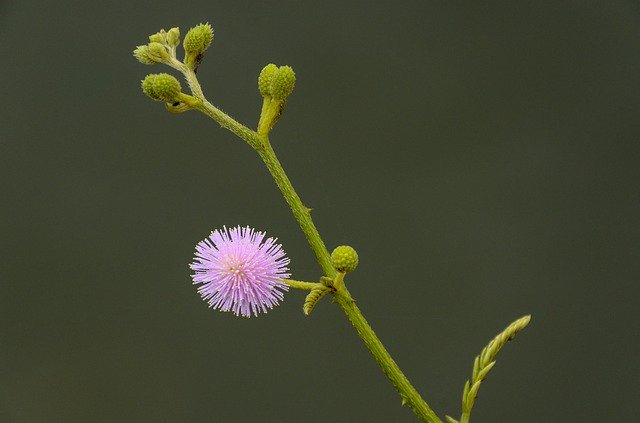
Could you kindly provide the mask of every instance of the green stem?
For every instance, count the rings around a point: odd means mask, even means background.
[[[343,285],[333,294],[335,300],[340,306],[348,318],[382,370],[401,396],[404,404],[408,404],[419,419],[424,422],[435,423],[441,423],[441,421],[412,385],[390,355],[358,308],[346,287]]]
[[[283,283],[284,282],[288,285],[293,288],[305,290],[311,290],[315,288],[325,286],[320,283],[309,282],[293,280],[289,279],[283,279]]]
[[[261,149],[262,142],[257,133],[234,119],[212,104],[205,98],[201,87],[195,73],[185,65],[177,61],[170,65],[179,70],[183,73],[188,84],[192,92],[193,96],[202,101],[197,107],[201,112],[210,117],[217,122],[223,127],[229,130],[245,141],[255,150]]]
[[[421,421],[432,423],[441,423],[441,421],[407,379],[381,342],[356,305],[345,285],[341,283],[336,286],[336,290],[333,294],[335,300],[343,310],[361,338],[385,374],[403,398],[403,402],[408,404]],[[331,263],[330,256],[311,218],[308,208],[303,205],[269,143],[268,138],[264,137],[263,149],[258,151],[281,191],[300,225],[325,274],[331,276],[337,275]]]
[[[336,274],[332,266],[330,256],[323,241],[320,236],[311,218],[310,209],[304,205],[294,189],[291,183],[271,146],[267,136],[262,136],[262,148],[258,149],[258,153],[264,162],[292,211],[301,228],[325,275],[332,277]]]
[[[194,96],[202,101],[197,108],[202,112],[212,118],[223,127],[228,129],[245,141],[258,152],[290,207],[319,263],[325,275],[332,278],[336,278],[336,272],[331,263],[330,255],[311,218],[310,209],[305,206],[293,187],[269,142],[268,136],[261,135],[238,122],[207,101],[194,73],[185,67],[181,69],[185,75]],[[421,421],[431,423],[442,423],[411,384],[396,364],[363,316],[344,284],[338,284],[333,293],[334,299],[341,307],[363,341],[385,374],[401,395],[404,403],[408,404]],[[290,286],[303,289],[312,289],[311,283],[291,281]]]

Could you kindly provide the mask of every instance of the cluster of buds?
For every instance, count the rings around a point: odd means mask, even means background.
[[[190,29],[184,37],[182,44],[185,52],[183,61],[178,60],[176,53],[177,47],[180,43],[180,31],[176,26],[168,31],[162,30],[149,36],[149,44],[137,46],[133,53],[134,57],[143,64],[151,65],[161,63],[169,66],[183,73],[194,95],[183,94],[177,78],[165,73],[148,75],[142,82],[142,90],[152,99],[164,102],[168,110],[175,112],[182,112],[196,107],[205,100],[195,76],[196,72],[205,52],[213,41],[213,29],[209,23],[202,23]],[[258,87],[263,99],[263,104],[257,130],[258,135],[266,136],[277,122],[285,107],[287,98],[292,93],[296,78],[293,69],[289,66],[277,66],[273,64],[269,64],[262,69],[258,78]]]
[[[262,69],[258,78],[258,87],[260,92],[263,97],[263,104],[257,132],[261,135],[266,135],[273,127],[282,113],[286,104],[286,99],[292,92],[294,88],[296,78],[293,69],[289,66],[281,66],[279,67],[274,64],[269,64]]]
[[[149,36],[149,44],[137,46],[133,53],[136,58],[142,63],[151,65],[157,63],[172,64],[172,59],[176,59],[176,48],[179,44],[180,38],[179,28],[175,27],[169,30],[168,32],[163,29],[159,32]]]
[[[180,62],[177,60],[176,51],[177,47],[180,43],[180,33],[179,28],[175,27],[167,31],[163,29],[156,33],[149,36],[150,42],[145,45],[137,46],[133,53],[136,58],[143,64],[150,64],[162,63],[179,69]],[[210,24],[200,24],[190,29],[185,36],[183,43],[184,51],[185,49],[184,63],[189,69],[195,72],[203,56],[203,54],[213,41],[213,30]]]
[[[180,43],[180,33],[179,28],[175,27],[167,31],[163,29],[156,33],[149,36],[149,44],[137,46],[133,53],[134,57],[143,64],[153,65],[159,63],[165,64],[183,72],[191,72],[195,73],[205,51],[213,41],[213,29],[208,23],[197,25],[189,30],[185,36],[183,43],[185,52],[184,61],[180,62],[177,58],[176,53],[177,48]],[[165,73],[147,75],[141,84],[144,93],[155,100],[164,102],[168,110],[175,112],[187,111],[197,103],[197,99],[182,92],[180,84],[176,78]]]

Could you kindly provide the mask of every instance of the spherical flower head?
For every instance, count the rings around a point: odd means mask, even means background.
[[[281,245],[276,243],[276,238],[265,238],[265,233],[255,231],[251,227],[238,227],[230,229],[214,230],[210,236],[197,245],[194,261],[189,267],[195,272],[192,276],[193,284],[199,284],[198,292],[210,307],[222,311],[231,311],[236,315],[247,317],[256,316],[261,312],[265,312],[279,303],[288,287],[282,280],[289,277],[288,268],[289,261]]]
[[[333,266],[337,271],[346,273],[351,272],[356,269],[359,260],[357,252],[352,247],[343,245],[344,246],[339,246],[334,249],[331,255],[331,258]]]

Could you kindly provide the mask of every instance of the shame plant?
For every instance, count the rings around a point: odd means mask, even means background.
[[[317,281],[301,281],[290,278],[289,259],[276,239],[252,228],[238,226],[213,230],[207,238],[197,244],[193,261],[190,266],[193,272],[191,276],[198,292],[211,308],[245,317],[258,316],[278,304],[290,288],[308,291],[302,307],[303,314],[309,315],[320,300],[327,295],[342,309],[366,347],[399,394],[402,404],[410,407],[418,419],[424,422],[434,423],[442,421],[416,390],[392,358],[363,315],[347,287],[346,276],[357,268],[360,258],[353,247],[345,245],[337,246],[330,254],[313,221],[309,208],[304,205],[285,172],[272,146],[269,136],[271,130],[284,113],[288,98],[294,90],[296,77],[292,67],[267,64],[260,72],[257,79],[258,90],[263,99],[257,127],[253,129],[235,120],[207,100],[196,75],[205,53],[212,43],[214,36],[212,26],[205,22],[189,29],[182,42],[184,53],[181,61],[177,56],[181,33],[178,28],[162,30],[149,36],[149,42],[137,47],[133,53],[136,59],[146,65],[167,65],[184,76],[189,92],[184,91],[178,79],[167,73],[149,74],[142,81],[142,90],[147,96],[163,104],[169,112],[178,113],[194,110],[201,112],[243,140],[260,156],[291,210],[322,270]],[[529,323],[531,317],[527,314],[510,324],[484,347],[474,361],[471,377],[464,385],[459,420],[446,415],[445,420],[449,423],[467,423],[480,386],[496,363],[496,357],[501,348]]]

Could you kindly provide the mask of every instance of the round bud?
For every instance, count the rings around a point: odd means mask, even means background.
[[[148,49],[148,55],[150,59],[158,63],[162,63],[170,59],[169,53],[164,45],[158,42],[151,42],[147,45]]]
[[[334,269],[340,272],[345,272],[343,273],[351,272],[356,269],[359,260],[357,252],[353,248],[349,246],[343,245],[344,246],[339,246],[334,249],[331,255],[331,258]]]
[[[167,44],[171,47],[176,47],[180,42],[180,34],[179,29],[178,27],[174,27],[169,30],[167,34]]]
[[[148,46],[146,45],[142,45],[144,46],[137,46],[133,53],[134,57],[140,62],[144,64],[153,65],[151,64],[156,64],[157,62],[151,59],[149,55]]]
[[[155,100],[159,100],[156,95],[153,88],[153,80],[155,76],[156,75],[150,74],[149,73],[141,82],[141,86],[144,93],[151,98]]]
[[[213,30],[209,23],[204,24],[200,24],[190,29],[185,36],[183,42],[184,49],[187,54],[200,55],[209,47],[213,39]]]
[[[271,83],[271,94],[274,99],[279,100],[284,100],[292,93],[295,83],[296,78],[293,69],[289,66],[281,66],[275,74],[273,75]]]
[[[150,42],[155,42],[163,44],[166,42],[166,33],[163,28],[162,30],[157,33],[150,35],[149,38]]]
[[[265,66],[260,73],[258,80],[258,85],[260,93],[264,97],[271,97],[271,84],[273,77],[278,71],[277,65],[271,63]]]
[[[145,94],[146,94],[151,98],[158,101],[169,102],[174,102],[181,92],[181,86],[178,80],[171,75],[164,73],[159,74],[151,74],[146,76],[142,83],[142,88]]]

